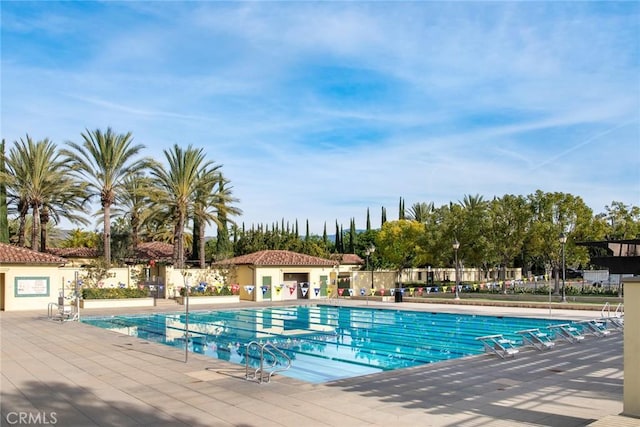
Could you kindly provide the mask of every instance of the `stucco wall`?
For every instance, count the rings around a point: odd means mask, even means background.
[[[58,303],[58,297],[64,294],[65,298],[65,304],[70,304],[75,287],[76,272],[80,281],[86,274],[86,270],[76,268],[45,265],[2,265],[0,269],[0,274],[4,277],[2,295],[3,310],[8,311],[31,310],[42,310],[46,313],[49,303]],[[95,284],[104,287],[117,287],[121,284],[128,286],[134,285],[131,281],[131,273],[129,268],[114,268],[109,271],[108,277]]]
[[[640,277],[624,279],[624,348],[624,385],[623,414],[635,417],[640,417],[640,304]]]

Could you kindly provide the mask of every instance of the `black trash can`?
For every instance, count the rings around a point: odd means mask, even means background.
[[[396,288],[394,292],[395,300],[395,302],[403,302],[403,295],[401,289],[402,288]]]

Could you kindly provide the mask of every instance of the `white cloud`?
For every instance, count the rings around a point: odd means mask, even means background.
[[[210,158],[222,164],[241,202],[245,224],[309,218],[313,232],[320,233],[325,220],[331,232],[335,220],[347,225],[351,216],[363,227],[367,206],[376,225],[383,205],[393,219],[400,196],[408,203],[434,201],[436,205],[461,200],[465,194],[480,194],[488,198],[508,193],[527,194],[536,190],[573,192],[599,211],[613,199],[635,204],[640,200],[640,159],[637,19],[638,4],[536,3],[437,3],[429,2],[229,3],[207,2],[149,4],[142,2],[102,3],[95,11],[48,5],[27,17],[17,2],[3,17],[2,132],[10,142],[28,133],[62,142],[77,138],[84,129],[110,126],[119,131],[132,131],[137,141],[147,144],[155,157],[174,143],[204,146]],[[48,46],[64,54],[58,58]],[[55,30],[64,23],[64,35]]]

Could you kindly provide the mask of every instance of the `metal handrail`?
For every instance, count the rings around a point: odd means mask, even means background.
[[[70,310],[66,312],[64,303],[61,305],[51,301],[48,305],[48,318],[52,320],[69,321],[74,321],[79,320],[79,315],[77,307],[75,311],[71,311],[71,306],[67,306]],[[57,313],[54,313],[54,308],[57,309]]]
[[[618,303],[615,312],[616,317],[622,317],[624,314],[624,308],[623,303]]]
[[[601,318],[610,317],[610,304],[607,300],[601,310]],[[605,311],[607,315],[605,317]]]
[[[54,309],[53,310],[54,306],[57,311],[58,309],[58,315],[59,313],[59,306],[57,303],[51,302],[48,305],[48,317],[49,319],[53,319],[54,315],[53,313]]]
[[[275,373],[285,371],[291,367],[291,359],[283,352],[271,343],[267,341],[264,345],[256,341],[252,341],[246,345],[245,352],[245,379],[250,380],[255,380],[260,383],[265,382],[269,382],[271,378]],[[251,357],[249,353],[251,349],[255,347],[260,351],[260,362],[258,367],[250,373],[249,361]],[[272,358],[272,362],[265,370],[265,353]],[[278,365],[281,365],[279,361],[278,356],[285,359],[286,363],[283,367],[277,368]],[[265,374],[267,375],[265,379]]]

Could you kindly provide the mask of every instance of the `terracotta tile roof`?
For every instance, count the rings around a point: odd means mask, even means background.
[[[250,265],[261,266],[334,266],[337,262],[326,259],[284,250],[264,250],[249,254],[224,260],[219,263],[220,264]]]
[[[67,258],[96,258],[100,256],[100,254],[98,250],[94,248],[78,247],[74,248],[49,248],[47,252],[57,256]]]
[[[340,264],[345,265],[347,264],[352,265],[360,265],[364,264],[364,260],[356,254],[332,254],[330,258],[333,260],[340,261]]]
[[[173,245],[161,242],[145,242],[139,244],[134,258],[137,261],[147,261],[151,260],[169,262],[172,260],[173,252]],[[47,251],[54,255],[66,258],[85,258],[89,259],[101,257],[99,249],[79,247],[77,248],[51,248]]]
[[[141,259],[147,260],[164,261],[171,261],[173,257],[173,252],[174,248],[172,244],[161,242],[146,242],[138,244],[136,255],[136,258]]]
[[[0,264],[64,264],[68,261],[61,257],[46,253],[34,251],[30,249],[11,245],[3,243],[0,243]]]

